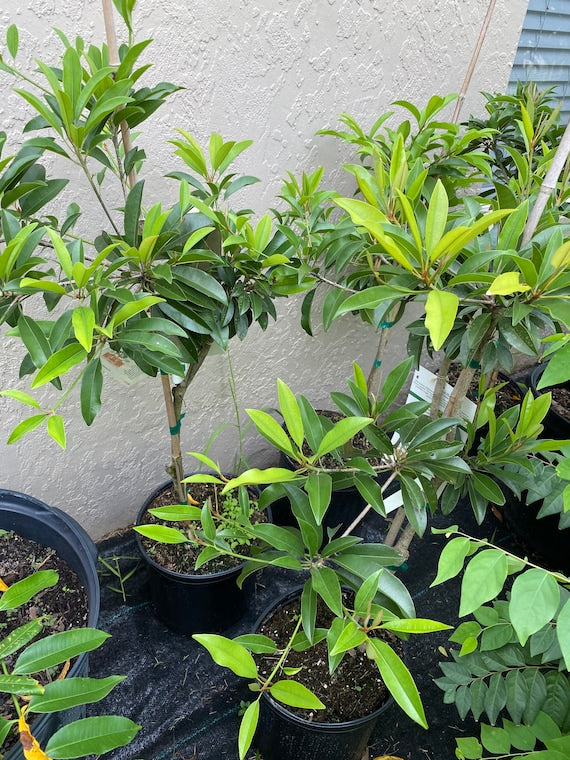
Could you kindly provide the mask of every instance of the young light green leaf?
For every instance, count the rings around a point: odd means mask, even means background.
[[[21,439],[24,435],[40,426],[45,421],[49,415],[46,413],[34,415],[25,419],[12,430],[7,440],[8,445],[14,443]]]
[[[83,361],[87,355],[85,349],[77,343],[71,343],[53,354],[44,365],[37,373],[31,384],[31,388],[37,388],[49,382],[55,378],[66,373],[75,366]]]
[[[66,450],[66,435],[63,417],[58,414],[52,414],[48,416],[47,425],[46,425],[48,434],[62,449]]]
[[[87,353],[91,351],[93,340],[93,333],[95,326],[95,316],[92,309],[86,306],[79,306],[74,309],[72,313],[72,323],[76,339],[80,345],[84,348]]]
[[[570,598],[562,607],[557,618],[556,632],[557,638],[562,654],[566,668],[566,670],[570,670]]]
[[[434,250],[444,234],[445,228],[447,222],[449,207],[449,201],[443,183],[438,178],[430,199],[426,221],[425,232],[425,243],[426,251],[431,264],[434,260]]]
[[[306,687],[302,684],[291,680],[280,680],[270,686],[269,691],[275,699],[289,706],[307,709],[325,709],[325,705]]]
[[[177,544],[186,543],[188,539],[179,529],[168,526],[156,524],[157,525],[145,525],[135,526],[134,530],[141,535],[155,541],[167,544]]]
[[[25,578],[12,584],[0,597],[0,611],[12,610],[26,603],[34,596],[45,589],[52,587],[58,582],[58,575],[56,571],[52,570],[40,570]]]
[[[37,409],[41,409],[40,405],[33,397],[26,393],[22,391],[16,390],[8,390],[4,391],[0,391],[0,396],[11,398],[15,400]]]
[[[425,324],[428,331],[435,350],[439,350],[443,345],[453,327],[457,313],[459,302],[458,297],[453,293],[446,291],[430,290],[428,294],[425,306],[426,315]]]
[[[520,272],[505,272],[497,276],[489,288],[486,294],[493,295],[512,295],[515,293],[524,292],[530,290],[530,286],[520,282]]]
[[[538,568],[531,568],[518,576],[513,583],[509,605],[509,613],[512,625],[519,639],[520,643],[524,646],[529,636],[538,631],[554,617],[558,608],[560,600],[560,589],[554,578],[545,570]]]
[[[238,748],[240,760],[244,759],[250,747],[257,728],[259,717],[259,700],[256,700],[248,706],[243,715],[240,725],[238,739]]]
[[[364,417],[348,417],[340,420],[325,434],[317,450],[310,460],[313,463],[326,454],[342,446],[349,441],[360,431],[373,422],[372,418]]]
[[[288,432],[298,448],[301,449],[304,439],[304,432],[303,423],[298,403],[294,395],[288,386],[278,378],[277,382],[278,386],[278,394],[281,412]]]
[[[273,445],[296,459],[297,455],[289,437],[278,422],[266,412],[254,409],[246,409],[247,413],[254,423],[259,433]]]
[[[464,562],[470,551],[471,544],[469,539],[464,537],[456,537],[447,543],[441,553],[439,558],[437,575],[430,587],[435,586],[457,576],[463,568]]]
[[[207,649],[213,659],[219,666],[230,668],[236,675],[252,679],[257,679],[257,668],[254,659],[248,650],[240,644],[228,638],[215,634],[195,634],[191,637]]]

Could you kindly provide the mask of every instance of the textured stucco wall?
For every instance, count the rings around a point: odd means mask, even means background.
[[[332,138],[314,136],[319,128],[336,125],[339,112],[348,111],[366,127],[398,97],[423,104],[431,94],[459,91],[485,12],[488,0],[195,0],[139,0],[135,14],[138,39],[155,38],[146,58],[154,63],[147,81],[169,80],[186,86],[154,118],[141,139],[150,157],[146,170],[155,196],[171,200],[172,186],[161,175],[174,166],[167,140],[179,125],[204,142],[212,129],[229,139],[253,138],[255,143],[241,163],[241,169],[262,178],[262,183],[244,193],[239,201],[261,213],[274,202],[280,179],[288,169],[296,173],[325,164],[330,179],[345,181],[337,167],[348,157]],[[12,447],[4,442],[23,411],[13,402],[0,398],[0,486],[28,492],[75,515],[95,537],[131,522],[143,498],[163,479],[168,443],[158,380],[127,390],[109,378],[105,384],[103,410],[90,429],[84,427],[76,403],[66,407],[69,446],[65,453],[41,432],[34,432]],[[374,332],[349,317],[311,339],[299,327],[299,300],[291,299],[279,305],[279,320],[264,334],[254,328],[244,343],[233,345],[232,354],[240,407],[274,405],[277,376],[318,404],[325,403],[331,390],[341,389],[355,359],[367,370],[375,347]],[[20,26],[22,59],[39,55],[53,63],[59,46],[51,27],[98,42],[104,33],[99,2],[92,0],[29,0],[25,3],[3,3],[0,12],[0,40],[10,22]],[[505,88],[526,7],[526,0],[499,0],[463,113],[481,109],[479,91]],[[232,420],[225,356],[211,355],[189,393],[183,431],[183,450],[202,449],[215,427]],[[18,97],[9,92],[9,79],[0,73],[0,128],[9,133],[23,124],[27,112]],[[0,343],[0,387],[16,387],[21,351],[11,341]],[[225,468],[230,467],[237,435],[231,426],[218,439],[211,450]],[[262,443],[250,433],[244,443],[252,464],[266,463],[268,455]],[[403,358],[403,336],[391,353],[392,364]],[[95,211],[89,221],[95,229],[100,222]]]

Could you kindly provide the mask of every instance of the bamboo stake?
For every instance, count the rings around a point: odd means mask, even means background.
[[[475,69],[482,45],[485,39],[488,30],[492,14],[497,0],[490,0],[487,10],[480,32],[464,81],[456,103],[455,109],[451,121],[452,123],[456,123],[468,90],[473,73]]]
[[[109,54],[109,62],[111,66],[118,67],[120,63],[118,52],[117,39],[113,11],[112,0],[102,0],[105,29]],[[120,127],[125,156],[132,148],[132,142],[129,128],[126,122],[122,121]],[[136,173],[133,168],[128,176],[128,185],[132,189],[137,181]]]
[[[536,200],[530,213],[523,233],[522,244],[524,246],[530,241],[536,230],[540,219],[545,208],[549,197],[556,188],[559,176],[563,170],[570,153],[570,120],[566,128],[551,164],[542,183]]]

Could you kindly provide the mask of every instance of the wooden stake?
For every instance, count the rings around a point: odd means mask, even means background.
[[[456,104],[455,109],[451,121],[453,123],[457,123],[458,118],[469,87],[472,76],[475,69],[481,48],[487,33],[491,18],[496,2],[496,0],[490,0],[480,33],[459,95]]]

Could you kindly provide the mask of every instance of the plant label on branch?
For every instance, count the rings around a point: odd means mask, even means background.
[[[421,401],[431,402],[438,376],[421,366],[414,373],[411,385],[406,402]],[[473,421],[477,408],[475,403],[464,397],[456,414],[467,420]],[[451,394],[453,390],[452,386],[446,382],[439,407],[440,411],[443,412],[447,406]],[[464,431],[460,431],[461,435],[465,439]]]
[[[110,376],[123,385],[129,387],[138,383],[146,377],[133,360],[126,356],[107,348],[101,355],[101,361],[103,366]]]

